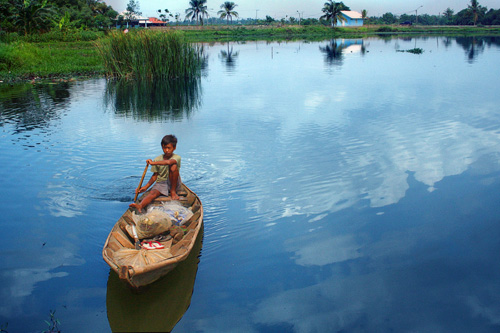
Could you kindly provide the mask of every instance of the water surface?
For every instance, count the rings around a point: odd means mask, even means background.
[[[119,310],[127,317],[133,306],[117,309],[116,283],[100,253],[108,233],[131,201],[147,159],[161,154],[160,141],[164,134],[175,133],[180,141],[176,151],[183,159],[181,172],[184,182],[200,196],[206,212],[203,245],[193,288],[187,282],[188,309],[173,331],[388,331],[424,331],[483,332],[498,331],[500,320],[499,209],[500,177],[500,115],[498,89],[500,78],[500,41],[496,38],[427,38],[338,40],[319,42],[254,42],[207,45],[203,78],[174,84],[107,82],[103,79],[52,84],[0,86],[0,171],[3,199],[0,222],[2,228],[0,294],[5,301],[0,306],[0,323],[10,331],[39,331],[47,328],[45,322],[54,308],[64,332],[110,331]],[[423,54],[403,52],[421,47]],[[149,319],[160,325],[165,317]],[[121,295],[132,304],[134,295]]]

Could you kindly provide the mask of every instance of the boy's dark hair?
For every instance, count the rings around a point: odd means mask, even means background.
[[[172,143],[173,147],[176,147],[177,141],[177,139],[175,135],[167,135],[163,137],[161,143],[162,146],[165,146],[170,143],[171,145]]]

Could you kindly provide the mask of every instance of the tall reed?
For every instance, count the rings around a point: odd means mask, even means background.
[[[199,76],[201,72],[202,58],[202,49],[198,46],[187,42],[181,32],[139,30],[126,33],[119,31],[112,32],[108,37],[99,40],[95,43],[103,60],[107,75],[113,77],[145,79],[172,79]]]

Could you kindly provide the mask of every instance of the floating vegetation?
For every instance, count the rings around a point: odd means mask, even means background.
[[[419,48],[414,48],[412,49],[407,50],[405,51],[411,53],[415,54],[419,54],[423,53],[423,49]]]
[[[173,79],[200,76],[203,59],[201,47],[190,43],[185,40],[181,32],[171,31],[156,31],[136,30],[126,33],[119,31],[111,32],[108,37],[97,41],[95,44],[103,60],[107,77],[112,77],[142,79]]]
[[[406,52],[416,54],[421,54],[423,53],[423,49],[419,48],[412,48],[414,49],[402,50],[397,50],[397,52]]]

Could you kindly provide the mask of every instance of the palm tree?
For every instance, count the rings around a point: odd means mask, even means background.
[[[368,17],[367,10],[365,9],[364,8],[361,12],[362,18],[364,22],[367,22],[368,20],[367,21]]]
[[[233,16],[238,17],[238,13],[233,9],[238,5],[233,2],[227,1],[220,6],[221,10],[217,13],[220,17],[222,19],[226,18],[227,20],[228,25],[229,23],[229,19],[231,19],[231,24],[232,22],[232,18]]]
[[[348,10],[348,6],[347,8],[342,2],[337,3],[331,0],[326,1],[322,10],[325,14],[319,18],[321,19],[330,20],[331,22],[331,26],[334,27],[337,21],[341,22],[345,22],[347,20],[341,13],[342,10]]]
[[[471,4],[468,7],[469,11],[472,13],[474,26],[476,25],[478,18],[478,14],[481,6],[479,5],[478,0],[471,0]]]
[[[206,4],[207,0],[190,0],[189,2],[190,8],[186,9],[185,14],[186,12],[186,18],[195,19],[201,22],[201,25],[203,25],[203,16],[208,16],[207,8]]]

